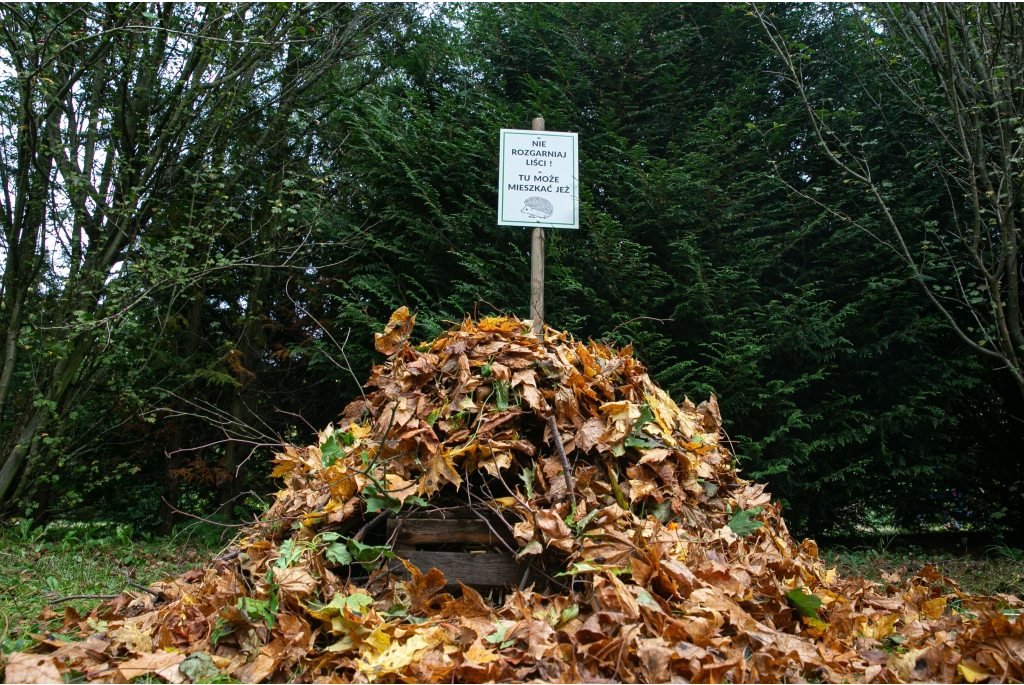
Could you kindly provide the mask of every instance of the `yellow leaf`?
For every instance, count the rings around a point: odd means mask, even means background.
[[[925,602],[922,608],[922,613],[928,618],[934,620],[940,618],[946,605],[946,598],[944,597],[933,599]]]
[[[616,428],[623,429],[629,429],[641,415],[639,407],[631,402],[625,401],[603,403],[600,408],[601,412],[605,414],[608,422],[614,424]]]
[[[415,481],[408,481],[395,474],[386,474],[385,478],[387,482],[388,494],[402,503],[409,497],[416,493],[417,487]]]
[[[479,665],[494,661],[498,659],[498,655],[483,645],[481,640],[477,639],[464,654],[465,658],[469,661]]]
[[[991,675],[983,670],[977,663],[969,659],[965,659],[956,667],[959,674],[969,683],[977,683],[983,680],[991,677]]]
[[[374,658],[357,662],[359,670],[363,672],[370,682],[389,674],[397,673],[417,660],[420,653],[438,643],[436,642],[428,642],[421,634],[417,633],[404,643],[393,642],[383,653]]]
[[[893,613],[877,617],[872,625],[865,625],[861,631],[865,637],[881,640],[892,634],[894,625],[899,618],[898,614]]]
[[[369,635],[364,638],[364,642],[374,649],[376,655],[380,655],[388,649],[392,643],[391,638],[378,627]]]
[[[153,651],[153,643],[150,636],[142,632],[136,624],[132,622],[128,622],[118,629],[109,634],[115,641],[123,643],[129,652],[140,654],[149,653]]]
[[[349,432],[358,440],[364,439],[370,435],[372,427],[371,423],[368,420],[365,424],[359,424],[353,423],[350,425]]]
[[[510,453],[506,451],[493,452],[485,458],[481,460],[481,466],[491,475],[495,477],[499,477],[499,469],[506,469],[510,467],[512,462],[512,458]]]

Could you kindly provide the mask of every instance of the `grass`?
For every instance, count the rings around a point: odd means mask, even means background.
[[[81,615],[85,615],[100,603],[101,599],[83,599],[51,604],[54,599],[74,595],[116,595],[124,590],[128,581],[144,586],[167,577],[173,577],[193,568],[205,566],[224,544],[218,539],[219,531],[204,530],[208,526],[190,527],[175,536],[164,538],[134,535],[130,527],[111,524],[56,524],[30,531],[25,525],[0,529],[0,616],[1,646],[4,653],[23,649],[33,643],[28,634],[40,634],[59,629],[62,619],[41,620],[40,615],[48,605],[60,615],[69,604]]]
[[[987,550],[973,550],[969,553],[962,550],[958,552],[927,550],[912,545],[891,549],[881,543],[877,548],[849,549],[841,547],[821,550],[821,557],[830,566],[836,566],[841,576],[861,576],[874,581],[883,582],[882,573],[897,573],[904,579],[925,566],[932,565],[938,568],[942,574],[958,583],[962,591],[968,594],[983,595],[1005,593],[1024,597],[1024,557],[1019,550],[1002,547],[994,547]]]

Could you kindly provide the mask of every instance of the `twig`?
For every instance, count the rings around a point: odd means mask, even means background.
[[[672,322],[675,320],[670,318],[664,319],[646,316],[638,316],[623,322],[614,327],[607,335],[610,336],[621,327],[640,320],[650,320],[662,323],[668,322]]]
[[[387,510],[384,510],[364,525],[352,538],[352,540],[357,542],[362,540],[366,533],[388,517],[391,511]]]
[[[507,312],[501,309],[490,302],[482,298],[478,292],[476,294],[478,301],[488,305],[498,313],[503,316],[511,318]]]
[[[74,595],[56,599],[51,601],[50,604],[56,604],[71,600],[84,599],[113,599],[118,597],[121,595],[109,595],[87,594],[82,595]]]
[[[515,556],[517,553],[507,542],[503,537],[499,535],[492,525],[490,521],[479,512],[476,509],[473,505],[470,485],[469,481],[468,464],[465,469],[466,481],[466,491],[468,504],[471,512],[486,524],[492,535],[511,553]]]
[[[128,581],[126,585],[143,591],[148,593],[152,595],[159,600],[160,594],[148,588],[134,582]]]
[[[180,514],[209,524],[226,528],[242,528],[258,524],[259,523],[267,523],[270,521],[261,521],[239,524],[227,524],[214,521],[189,513],[180,510],[172,505],[163,497],[160,499],[171,509],[175,512]],[[292,517],[296,519],[300,517]]]
[[[571,501],[574,509],[576,505],[575,498],[574,487],[569,465],[567,458],[554,415],[553,414],[548,417],[547,422],[552,434],[555,444],[556,450],[563,468],[563,473],[567,490],[567,494]]]
[[[532,565],[528,564],[526,568],[522,579],[518,587],[520,591],[523,591],[527,586],[530,577],[530,573],[532,569]]]
[[[318,430],[307,421],[304,417],[299,414],[282,410],[276,407],[274,409],[275,412],[283,414],[292,416],[299,419],[305,423],[311,429],[314,434],[318,434]]]

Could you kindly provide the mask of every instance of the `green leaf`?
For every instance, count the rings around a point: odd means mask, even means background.
[[[342,433],[340,438],[343,445],[347,447],[350,447],[355,444],[356,439],[354,435],[349,431],[349,432]]]
[[[822,606],[822,600],[818,597],[812,594],[806,594],[801,587],[786,593],[786,597],[794,604],[800,614],[809,618],[817,618],[817,609]]]
[[[571,525],[575,530],[578,535],[583,532],[588,524],[602,511],[598,509],[593,509],[586,514],[584,518],[577,523]]]
[[[640,409],[640,416],[634,424],[634,430],[638,430],[647,423],[653,422],[655,418],[651,409],[647,403],[644,403]]]
[[[667,523],[672,517],[672,502],[669,500],[665,500],[651,507],[651,515],[661,523]]]
[[[324,609],[336,609],[340,612],[347,608],[350,612],[360,615],[365,612],[365,608],[373,603],[373,598],[366,594],[358,593],[347,595],[336,594],[332,600]]]
[[[556,577],[581,574],[586,573],[592,573],[604,571],[614,575],[619,575],[626,572],[626,569],[595,564],[588,561],[574,563],[568,571],[556,574]]]
[[[637,604],[646,607],[657,610],[661,610],[661,607],[648,591],[644,590],[637,596]]]
[[[209,639],[211,644],[216,645],[219,640],[235,631],[235,626],[222,617],[218,617]],[[194,683],[197,679],[192,679]]]
[[[560,623],[566,623],[570,621],[579,614],[579,606],[575,603],[564,608],[561,614]]]
[[[343,566],[351,564],[353,560],[352,556],[349,551],[346,544],[339,542],[334,542],[327,547],[325,551],[325,557],[331,562]]]
[[[641,438],[632,435],[625,438],[624,443],[624,447],[644,448],[648,449],[658,447],[655,444]]]
[[[764,524],[760,521],[753,520],[753,517],[759,514],[765,507],[761,506],[748,510],[742,510],[735,512],[728,524],[731,530],[739,537],[744,537],[761,529]]]
[[[535,476],[535,470],[525,467],[521,469],[519,476],[524,483],[527,493],[527,500],[532,499],[533,495],[533,483]]]
[[[499,411],[504,411],[508,409],[509,403],[509,389],[510,387],[508,382],[499,380],[494,382],[494,393],[496,406]]]
[[[343,453],[333,433],[321,447],[322,459],[322,467],[325,468],[332,466]]]
[[[285,568],[289,567],[299,560],[305,548],[302,544],[296,544],[295,539],[288,539],[280,547],[280,555],[274,565],[277,568]]]
[[[394,498],[385,496],[386,497],[371,497],[366,500],[366,509],[367,513],[373,513],[378,512],[383,509],[387,509],[396,514],[401,510],[402,503],[398,500]]]
[[[497,644],[502,642],[505,640],[505,636],[507,632],[507,626],[500,621],[497,624],[496,631],[483,639],[493,644]]]

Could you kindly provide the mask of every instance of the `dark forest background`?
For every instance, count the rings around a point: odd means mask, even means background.
[[[113,520],[167,533],[184,520],[161,501],[199,515],[249,519],[278,487],[267,478],[272,451],[281,440],[304,444],[354,397],[376,362],[372,336],[402,304],[417,312],[416,339],[429,339],[467,315],[528,314],[529,232],[495,225],[498,131],[544,116],[548,129],[580,133],[581,229],[547,232],[547,323],[578,336],[630,343],[662,387],[698,402],[715,392],[745,477],[768,482],[796,534],[842,533],[865,528],[1021,532],[1024,413],[1016,340],[1021,214],[1014,188],[984,186],[952,153],[962,121],[979,144],[1008,179],[1020,176],[1019,55],[981,52],[977,59],[1015,94],[960,107],[935,37],[971,58],[970,42],[1021,18],[966,4],[951,14],[925,6],[602,4],[465,5],[9,4],[0,7],[0,117],[4,272],[0,326],[0,506],[4,518]],[[1007,265],[993,281],[970,256],[980,229]],[[996,224],[988,224],[970,189],[995,203]],[[836,163],[869,164],[869,185]],[[1002,139],[984,125],[986,115],[1007,133]],[[917,31],[915,21],[948,30]]]

